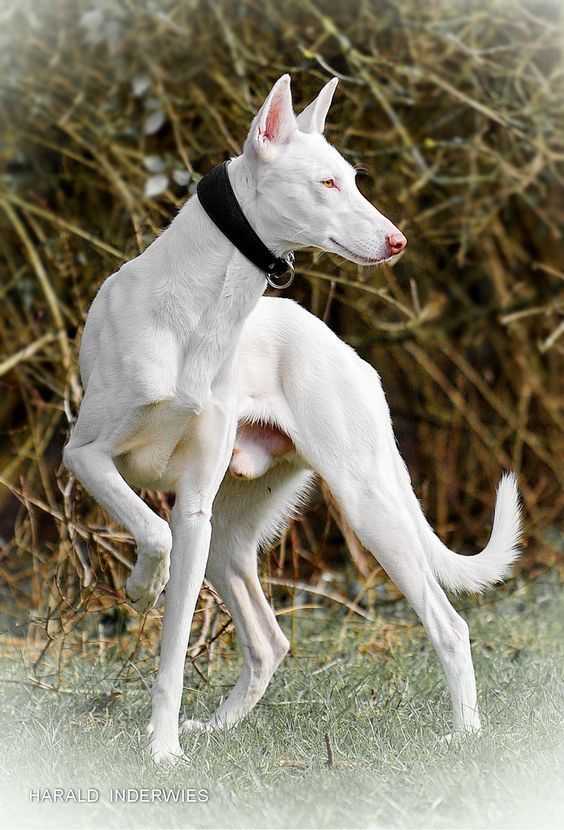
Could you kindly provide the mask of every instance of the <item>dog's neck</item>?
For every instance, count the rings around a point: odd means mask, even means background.
[[[238,202],[246,218],[267,248],[276,256],[285,257],[292,249],[288,246],[282,246],[279,241],[271,236],[271,231],[259,207],[257,170],[255,166],[244,154],[231,160],[228,170],[230,182]]]
[[[257,182],[256,171],[243,154],[232,159],[229,165],[228,172],[230,182],[236,197],[247,219],[257,232],[257,211],[256,207],[257,199]]]
[[[229,266],[235,257],[242,258],[236,248],[215,225],[194,196],[190,198],[165,230],[136,260],[144,265],[143,271],[149,274],[156,289],[160,292],[171,290],[175,293],[185,290],[189,292],[197,288],[205,273],[205,281],[209,287],[216,285],[218,292],[222,289]],[[259,220],[257,205],[257,181],[255,169],[245,156],[233,158],[229,166],[229,177],[236,197],[248,221],[261,237],[265,223]],[[264,288],[264,273],[245,258],[244,283],[255,282],[260,294]],[[268,248],[274,240],[263,239]],[[287,252],[271,249],[278,256]]]

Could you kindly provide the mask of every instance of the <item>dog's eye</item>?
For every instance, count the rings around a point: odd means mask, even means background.
[[[325,179],[327,180],[322,180],[321,183],[324,187],[329,188],[335,188],[336,184],[334,179]]]

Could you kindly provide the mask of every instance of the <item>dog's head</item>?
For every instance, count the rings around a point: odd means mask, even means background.
[[[315,100],[296,118],[293,111],[289,75],[284,75],[274,85],[254,120],[245,143],[244,154],[253,169],[257,190],[255,224],[261,238],[277,254],[304,247],[314,247],[324,251],[332,251],[360,265],[369,265],[396,260],[408,242],[401,231],[362,196],[356,185],[356,171],[323,136],[326,116],[337,84],[336,77],[325,85]]]

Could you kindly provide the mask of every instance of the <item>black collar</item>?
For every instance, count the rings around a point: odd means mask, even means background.
[[[265,245],[247,220],[238,202],[232,187],[227,170],[229,162],[225,161],[212,169],[198,181],[197,190],[198,198],[203,208],[214,223],[236,248],[256,266],[266,273],[267,280],[271,286],[281,289],[289,286],[293,280],[294,270],[294,256],[290,252],[286,258],[276,257]],[[276,283],[275,279],[283,276],[289,274],[289,278],[284,284]]]

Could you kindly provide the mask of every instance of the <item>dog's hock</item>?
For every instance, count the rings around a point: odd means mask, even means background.
[[[246,141],[244,150],[247,155],[254,154],[263,162],[273,161],[278,156],[297,128],[296,119],[293,111],[289,75],[283,75],[274,85],[253,122]]]

